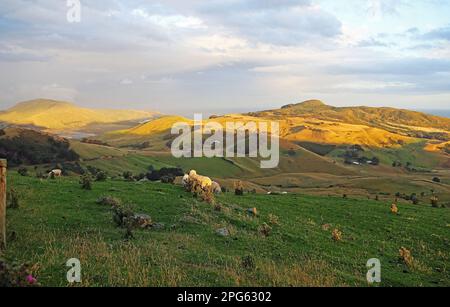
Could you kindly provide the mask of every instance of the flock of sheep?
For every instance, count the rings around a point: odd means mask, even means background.
[[[182,180],[182,183],[185,189],[191,191],[194,189],[192,188],[198,187],[204,190],[210,189],[214,194],[219,194],[223,191],[222,190],[221,186],[216,182],[211,180],[209,177],[198,175],[196,171],[192,170],[188,173],[190,174],[185,174]]]

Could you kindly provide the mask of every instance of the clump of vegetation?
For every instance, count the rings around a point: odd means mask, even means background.
[[[16,209],[17,209],[20,207],[20,203],[19,196],[15,189],[12,188],[7,191],[7,208]]]
[[[243,196],[244,194],[244,189],[243,185],[241,181],[238,181],[234,182],[234,185],[235,195],[239,196]]]
[[[243,268],[247,270],[251,270],[255,269],[255,262],[253,256],[249,255],[242,257],[241,264]]]
[[[26,177],[24,176],[28,176],[28,169],[24,167],[22,167],[18,169],[18,172],[20,175]]]
[[[124,171],[122,175],[125,180],[130,181],[134,181],[134,177],[131,171]]]
[[[412,204],[417,205],[418,205],[420,201],[419,200],[419,199],[415,193],[414,192],[411,196],[411,200]]]
[[[439,198],[435,195],[433,195],[430,199],[430,200],[432,207],[437,208],[439,207]]]
[[[70,143],[65,139],[52,137],[44,133],[28,129],[17,129],[17,133],[10,137],[8,136],[0,138],[0,156],[1,156],[8,160],[8,165],[13,167],[28,164],[32,165],[50,163],[69,161],[75,161],[79,160],[79,156],[70,147]]]
[[[121,205],[121,200],[118,199],[111,196],[103,196],[105,197],[101,197],[97,200],[97,204],[99,204],[105,206],[112,207],[116,207]]]
[[[271,236],[270,235],[272,231],[272,227],[267,224],[268,223],[264,223],[258,228],[258,232],[265,237]]]
[[[163,183],[170,184],[174,184],[176,177],[173,175],[166,175],[161,177],[161,182]]]
[[[432,180],[434,181],[432,182],[439,183],[441,182],[441,179],[438,177],[434,177]]]
[[[338,229],[334,229],[332,233],[332,239],[337,242],[343,241],[342,240],[342,232]]]
[[[14,264],[10,265],[4,260],[0,259],[0,288],[13,287],[28,287],[39,286],[37,279],[33,276],[32,272],[36,270],[36,267],[32,267],[27,264],[19,264],[21,265]]]
[[[413,265],[414,261],[414,259],[412,255],[411,254],[410,250],[407,249],[403,247],[401,247],[399,251],[400,259],[402,261],[409,267],[410,267]]]
[[[273,214],[269,214],[268,216],[269,222],[269,224],[273,226],[278,225],[279,225],[279,220],[278,216],[277,216]]]
[[[391,213],[397,215],[399,211],[399,210],[396,204],[392,204],[390,209]]]
[[[151,181],[164,181],[162,180],[169,181],[170,184],[171,183],[173,177],[173,181],[174,181],[176,177],[185,175],[184,174],[183,170],[180,168],[161,168],[160,170],[156,170],[152,168],[153,169],[149,169],[149,171],[146,176]]]
[[[92,180],[90,176],[91,175],[86,174],[82,176],[81,175],[80,182],[81,188],[85,190],[92,190]]]
[[[134,210],[132,205],[128,204],[123,205],[119,203],[119,204],[114,205],[112,208],[113,216],[113,220],[115,224],[119,227],[125,227],[130,226],[129,224],[131,223],[132,219],[135,214],[133,210]]]
[[[106,181],[107,179],[107,173],[103,171],[99,171],[98,173],[97,171],[96,177],[95,175],[96,181],[100,182],[101,181]]]

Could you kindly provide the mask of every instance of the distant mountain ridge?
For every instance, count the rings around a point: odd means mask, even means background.
[[[258,116],[311,116],[318,119],[339,121],[354,124],[362,124],[372,126],[387,128],[392,125],[403,125],[419,127],[425,127],[445,130],[450,132],[450,118],[442,117],[426,114],[421,112],[385,107],[367,107],[363,106],[355,107],[337,107],[329,106],[319,100],[309,100],[296,104],[292,104],[284,106],[280,109],[271,110],[259,112],[250,113],[251,115]]]
[[[137,122],[154,118],[157,113],[144,111],[132,110],[98,109],[92,109],[79,107],[72,103],[68,102],[44,99],[38,99],[29,101],[22,102],[4,111],[0,112],[0,122],[17,125],[32,126],[46,130],[56,131],[75,130],[94,124],[110,124],[128,121],[132,121]]]

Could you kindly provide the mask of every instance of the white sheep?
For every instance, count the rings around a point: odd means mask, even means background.
[[[217,182],[213,181],[212,184],[212,190],[214,194],[221,194],[222,192],[221,186]]]
[[[196,174],[198,173],[194,170],[191,170],[189,173],[189,177],[190,181],[197,181],[200,185],[202,189],[204,189],[212,186],[212,180],[208,177],[203,176]]]
[[[50,173],[49,171],[48,178],[52,178],[52,177],[56,178],[57,177],[61,177],[62,175],[62,170],[58,169],[56,169],[52,170]]]
[[[184,188],[188,188],[188,187],[190,184],[190,178],[188,174],[185,174],[182,179],[182,184]]]

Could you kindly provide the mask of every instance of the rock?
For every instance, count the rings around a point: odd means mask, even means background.
[[[216,232],[219,235],[224,237],[228,237],[230,234],[227,228],[219,228],[221,229],[217,229]]]
[[[143,214],[135,214],[133,217],[134,224],[138,227],[143,228],[143,229],[146,228],[152,227],[153,224],[150,216]]]

